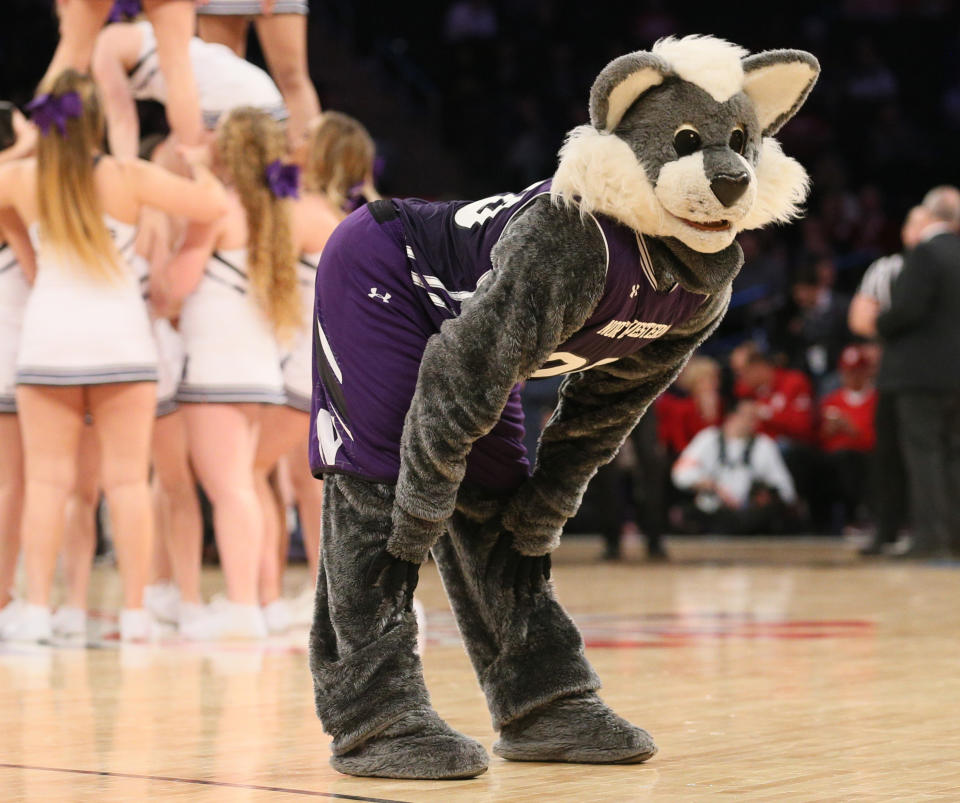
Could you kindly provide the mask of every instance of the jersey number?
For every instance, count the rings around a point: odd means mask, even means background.
[[[614,362],[619,358],[605,358],[592,363],[587,359],[569,352],[556,352],[550,355],[542,367],[531,375],[530,379],[553,377],[563,374],[586,370],[604,364]]]
[[[456,211],[454,218],[455,223],[464,228],[471,228],[476,225],[481,224],[494,217],[502,211],[514,206],[522,200],[526,193],[542,182],[537,181],[519,194],[508,193],[492,196],[467,204]]]

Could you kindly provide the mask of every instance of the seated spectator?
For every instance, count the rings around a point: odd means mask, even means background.
[[[820,480],[818,468],[819,454],[816,450],[815,412],[811,382],[803,372],[779,367],[768,354],[744,349],[734,390],[736,397],[757,401],[760,420],[759,431],[776,441],[795,481],[800,497],[808,508],[814,527],[819,530],[828,530],[830,523],[829,489]]]
[[[850,345],[842,353],[839,365],[843,386],[822,399],[820,405],[820,442],[829,479],[828,486],[834,490],[834,499],[842,508],[842,519],[835,523],[841,526],[862,523],[862,510],[866,501],[871,456],[876,443],[874,419],[878,395],[873,385],[874,366],[862,347]]]
[[[718,425],[723,418],[723,406],[720,394],[720,366],[712,358],[696,355],[687,364],[673,386],[657,400],[656,409],[659,424],[658,433],[660,439],[674,456],[679,455],[697,433],[707,427]]]
[[[693,495],[692,501],[683,507],[676,523],[683,531],[692,533],[715,532],[731,534],[760,534],[781,533],[787,530],[791,519],[789,506],[797,500],[793,481],[774,441],[759,431],[759,405],[741,401],[720,427],[712,426],[700,432],[685,449],[673,467],[672,480],[677,487]]]
[[[785,445],[814,443],[815,437],[811,382],[803,372],[779,367],[769,355],[756,351],[744,350],[745,355],[736,377],[735,395],[739,398],[756,401],[760,423],[759,431]]]

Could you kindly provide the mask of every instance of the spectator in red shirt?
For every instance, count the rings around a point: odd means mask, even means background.
[[[873,386],[875,367],[862,347],[850,345],[842,351],[839,362],[839,370],[843,384],[841,388],[823,398],[820,404],[820,441],[823,451],[828,480],[825,486],[833,491],[833,500],[840,516],[834,523],[842,527],[851,526],[863,522],[870,465],[876,439],[874,419],[878,393]]]
[[[815,442],[813,395],[811,383],[805,374],[799,371],[777,367],[768,355],[757,352],[748,355],[738,375],[735,391],[740,398],[756,401],[761,419],[760,432],[773,438],[787,448],[800,444],[810,445]]]
[[[699,432],[707,427],[719,425],[723,417],[723,407],[720,391],[720,368],[716,361],[706,356],[693,356],[675,383],[675,389],[663,394],[657,402],[657,411],[660,439],[667,447],[672,456],[678,456]]]
[[[825,531],[830,528],[830,504],[828,491],[820,480],[818,468],[819,454],[815,448],[816,441],[815,414],[812,384],[806,375],[800,371],[779,367],[770,356],[744,344],[732,364],[736,379],[734,391],[739,398],[756,401],[761,422],[759,431],[775,440],[793,477],[801,503],[801,510],[804,504],[815,529]]]

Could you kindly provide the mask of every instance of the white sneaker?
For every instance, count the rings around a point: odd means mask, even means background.
[[[148,611],[144,608],[139,609],[124,609],[120,611],[119,624],[120,640],[124,642],[145,642],[153,640],[159,633],[155,622]]]
[[[262,607],[264,621],[269,634],[278,634],[283,633],[290,629],[293,623],[292,612],[289,604],[284,598],[279,598]]]
[[[417,642],[416,651],[418,655],[422,656],[426,645],[427,622],[425,609],[419,600],[413,599],[413,610],[416,618],[418,630],[417,633]]]
[[[207,610],[205,615],[189,625],[186,631],[181,631],[185,638],[193,640],[257,640],[266,638],[268,633],[263,613],[259,605],[248,605],[233,603],[224,599],[213,600]]]
[[[179,607],[178,632],[182,638],[192,641],[203,641],[214,640],[217,636],[215,630],[216,621],[210,609],[202,604],[182,602]]]
[[[69,606],[62,606],[53,614],[51,623],[54,635],[60,638],[72,638],[85,637],[87,630],[87,614],[86,609]]]
[[[0,611],[0,633],[3,629],[9,622],[16,620],[23,604],[16,598],[12,598]]]
[[[291,625],[299,627],[308,627],[312,625],[314,612],[316,589],[312,584],[308,584],[299,594],[290,601]]]
[[[52,637],[52,615],[50,609],[45,606],[23,603],[14,617],[4,626],[0,635],[5,640],[29,642],[49,641]]]
[[[149,585],[144,588],[143,601],[144,606],[152,615],[157,620],[174,624],[179,621],[180,591],[173,583],[164,582]]]

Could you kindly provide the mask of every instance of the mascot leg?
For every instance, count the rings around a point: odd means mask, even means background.
[[[532,596],[517,599],[513,591],[501,588],[497,579],[486,578],[487,558],[498,536],[496,506],[472,489],[463,488],[447,534],[432,549],[468,652],[486,696],[495,729],[501,732],[493,751],[505,759],[589,763],[638,763],[657,752],[650,735],[611,712],[595,693],[601,682],[586,659],[581,634],[548,587]]]
[[[310,638],[310,664],[314,682],[316,709],[326,731],[333,736],[331,765],[345,774],[397,778],[444,779],[473,777],[487,770],[488,758],[482,745],[450,728],[432,709],[415,649],[417,628],[414,613],[385,605],[380,589],[368,587],[364,576],[369,561],[382,549],[391,531],[392,487],[343,476],[328,477],[324,485],[323,536],[313,625]]]

